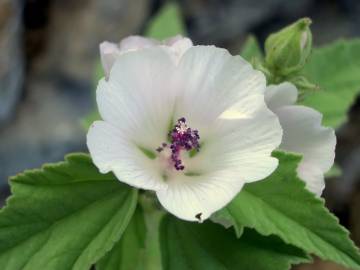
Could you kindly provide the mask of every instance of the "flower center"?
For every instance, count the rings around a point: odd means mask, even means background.
[[[170,142],[170,146],[166,143],[162,143],[162,145],[155,150],[160,153],[169,147],[171,151],[170,160],[172,164],[176,170],[181,171],[185,169],[185,167],[181,159],[181,152],[186,151],[188,152],[194,150],[199,152],[200,147],[199,140],[200,138],[198,130],[194,130],[187,126],[185,117],[178,119],[173,129],[169,132]]]

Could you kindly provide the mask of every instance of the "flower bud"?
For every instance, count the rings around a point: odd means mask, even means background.
[[[270,35],[265,44],[265,49],[266,55],[265,62],[267,67],[274,73],[281,75],[287,75],[299,71],[304,65],[311,51],[312,41],[312,35],[309,27],[312,21],[308,18],[303,18],[278,32]]]

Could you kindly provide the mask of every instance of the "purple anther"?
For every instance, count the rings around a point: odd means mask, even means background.
[[[186,125],[186,120],[183,116],[182,118],[178,119],[173,129],[169,132],[170,142],[170,146],[166,143],[162,143],[161,147],[157,147],[156,151],[160,153],[166,148],[169,147],[171,151],[171,155],[170,158],[176,170],[184,170],[185,166],[182,163],[180,154],[182,150],[189,151],[194,150],[199,151],[200,147],[199,140],[200,138],[198,130],[193,130]]]
[[[173,129],[170,133],[171,143],[170,148],[172,152],[171,158],[174,164],[175,170],[184,170],[184,166],[180,158],[180,152],[183,150],[190,151],[195,149],[199,152],[200,146],[199,141],[200,137],[197,130],[193,130],[186,125],[186,119],[183,117],[177,120],[177,122]]]

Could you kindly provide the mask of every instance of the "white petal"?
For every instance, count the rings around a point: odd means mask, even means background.
[[[126,38],[125,38],[120,42],[119,47],[121,52],[133,51],[136,50],[152,47],[158,45],[160,45],[160,42],[154,39],[142,37],[143,36],[130,36]]]
[[[87,144],[92,158],[96,166],[99,168],[100,172],[105,173],[112,171],[120,181],[139,188],[154,190],[160,189],[166,186],[153,162],[148,158],[138,149],[136,145],[123,136],[123,134],[120,130],[108,123],[103,121],[96,121],[91,126],[87,135]]]
[[[284,150],[299,153],[303,155],[303,159],[300,165],[301,165],[302,176],[306,178],[302,179],[307,182],[313,182],[315,178],[313,177],[306,177],[306,175],[319,175],[319,171],[323,173],[327,172],[334,163],[336,139],[334,129],[321,126],[322,115],[318,112],[310,108],[302,106],[285,106],[275,111],[278,116],[284,132],[283,140],[279,148]],[[312,185],[322,186],[322,177],[317,177],[320,182]]]
[[[188,43],[190,42],[192,44],[191,40],[188,38],[186,38],[181,35],[178,35],[171,37],[164,40],[163,41],[162,43],[167,46],[172,46],[177,43],[182,41]]]
[[[108,81],[102,80],[99,84],[97,91],[97,101],[100,113],[103,119],[120,129],[131,140],[142,146],[153,149],[157,148],[162,142],[166,141],[170,120],[173,114],[174,102],[175,95],[171,86],[171,79],[175,66],[168,53],[159,47],[155,47],[134,52],[129,52],[118,57],[112,70]]]
[[[178,92],[183,94],[178,98],[176,116],[184,116],[192,126],[200,127],[205,126],[212,122],[223,112],[235,103],[243,101],[246,103],[246,98],[251,95],[262,94],[265,90],[265,78],[262,73],[253,69],[250,64],[239,56],[231,56],[227,50],[218,48],[211,46],[193,46],[185,52],[179,63],[176,86],[179,88]]]
[[[318,196],[322,196],[321,195],[325,187],[324,173],[317,167],[312,165],[311,163],[301,162],[297,168],[297,172],[300,178],[301,179],[305,180],[306,186],[310,191],[314,193]]]
[[[100,44],[100,54],[102,65],[104,70],[105,76],[107,79],[109,77],[110,71],[116,59],[120,54],[120,52],[119,48],[117,44],[105,41]]]
[[[128,52],[155,46],[156,45],[160,45],[160,42],[153,39],[143,37],[139,36],[130,36],[125,38],[118,44],[105,41],[100,44],[100,53],[102,65],[105,73],[105,77],[108,78],[112,67],[118,57],[122,54]]]
[[[185,38],[180,35],[178,35],[176,36],[163,41],[163,44],[169,47],[171,52],[174,56],[176,58],[175,61],[178,62],[183,55],[189,48],[193,47],[193,43],[192,42],[189,38]]]
[[[167,189],[163,189],[156,192],[159,200],[163,207],[179,218],[191,221],[198,221],[200,222],[208,218],[214,212],[222,208],[228,204],[241,189],[244,183],[240,181],[236,181],[236,178],[229,172],[223,172],[209,175],[188,177],[183,176],[178,179],[172,179]]]
[[[266,88],[265,95],[265,100],[268,107],[272,110],[274,110],[283,106],[290,105],[292,105],[296,102],[297,98],[298,92],[295,86],[289,82],[285,82],[278,85],[271,85]]]
[[[177,66],[169,53],[162,46],[119,55],[111,71],[108,81],[100,81],[97,92],[97,100],[100,113],[105,122],[97,122],[90,130],[88,136],[88,145],[96,165],[104,172],[112,170],[120,180],[138,187],[155,190],[163,206],[178,217],[189,220],[206,219],[214,212],[225,206],[241,189],[244,183],[263,179],[273,172],[279,163],[270,153],[280,145],[282,131],[277,118],[266,106],[264,101],[265,79],[261,73],[252,69],[250,65],[240,57],[232,57],[226,50],[203,46],[188,48]],[[187,176],[180,173],[170,173],[166,183],[162,179],[160,169],[138,149],[140,145],[148,149],[154,149],[165,141],[171,121],[183,115],[192,128],[199,129],[203,144],[199,153],[193,158],[185,160],[186,173],[200,174],[197,176]]]
[[[266,108],[262,95],[258,95],[257,101],[253,100],[253,105],[259,109],[250,117],[219,119],[216,125],[216,130],[205,139],[204,146],[199,153],[203,158],[204,163],[200,164],[205,168],[208,167],[214,170],[228,170],[233,172],[237,177],[237,181],[250,182],[261,180],[268,176],[276,169],[279,161],[275,158],[271,157],[271,154],[280,144],[282,136],[282,130],[276,115]]]
[[[192,42],[189,38],[185,38],[180,35],[175,36],[161,42],[155,39],[142,37],[134,35],[123,39],[119,44],[109,42],[105,41],[100,44],[100,53],[102,65],[105,73],[105,77],[108,78],[112,67],[115,61],[120,55],[125,53],[142,49],[149,48],[156,46],[160,46],[164,47],[164,50],[168,52],[175,62],[177,63],[186,50],[193,46]]]

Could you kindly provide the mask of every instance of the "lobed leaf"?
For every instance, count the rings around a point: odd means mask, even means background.
[[[133,216],[128,226],[120,240],[116,243],[112,250],[97,263],[96,270],[139,270],[144,269],[144,257],[145,249],[146,233],[146,229],[144,215],[142,208],[138,207]]]
[[[149,23],[147,30],[145,32],[145,36],[161,40],[180,34],[181,36],[186,34],[185,26],[181,14],[179,7],[176,3],[172,2],[168,2],[170,3],[165,4],[162,8]]]
[[[316,255],[325,260],[330,260],[352,269],[360,269],[360,256],[359,251],[349,237],[348,231],[339,224],[337,218],[329,212],[324,205],[324,201],[315,197],[316,196],[306,189],[304,182],[297,177],[296,169],[302,157],[287,153],[278,152],[274,154],[279,160],[280,164],[277,170],[270,176],[262,181],[247,184],[244,188],[226,208],[226,210],[236,222],[232,222],[234,226],[242,226],[253,228],[263,235],[277,235],[285,242],[300,248],[308,253]]]
[[[258,42],[255,36],[251,35],[247,37],[240,53],[241,56],[248,61],[252,61],[254,58],[258,58],[259,60],[263,59],[263,53],[259,43]]]
[[[316,83],[320,86],[320,90],[307,96],[303,102],[304,105],[309,106],[319,111],[323,114],[323,123],[327,126],[337,127],[346,120],[347,111],[354,101],[356,96],[360,94],[360,39],[352,40],[341,40],[329,45],[322,47],[313,49],[313,53],[305,67],[304,72],[307,77],[311,81]]]
[[[205,269],[210,270],[272,270],[286,270],[290,268],[291,264],[296,264],[309,261],[307,255],[299,249],[284,243],[275,236],[265,237],[250,229],[246,229],[240,239],[237,239],[231,231],[227,230],[216,224],[209,222],[202,224],[186,222],[169,215],[163,219],[161,227],[161,236],[160,240],[164,270],[201,270]]]
[[[53,270],[71,269],[76,270],[87,270],[108,251],[112,248],[116,241],[120,239],[134,212],[137,200],[137,191],[117,181],[112,174],[100,174],[88,155],[82,154],[74,154],[66,157],[65,162],[46,165],[40,170],[27,171],[12,178],[10,182],[13,195],[9,199],[5,208],[0,211],[0,264],[2,270],[36,270],[40,269]]]

